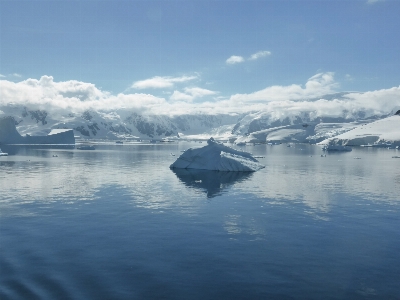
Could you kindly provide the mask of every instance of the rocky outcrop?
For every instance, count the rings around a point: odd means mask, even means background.
[[[146,135],[152,138],[155,137],[177,135],[177,129],[175,125],[166,117],[153,117],[153,119],[146,117],[134,113],[126,119],[125,122],[132,125],[136,127],[136,128],[141,134]]]
[[[26,118],[24,117],[30,116],[32,120],[35,120],[37,124],[38,123],[42,123],[40,124],[45,125],[47,124],[46,118],[48,114],[46,111],[42,110],[28,111],[26,107],[25,107],[22,113],[22,117]]]

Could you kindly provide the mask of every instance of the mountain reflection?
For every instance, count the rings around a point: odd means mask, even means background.
[[[236,183],[250,178],[252,174],[251,172],[235,172],[213,171],[208,170],[186,169],[171,169],[175,174],[186,186],[204,191],[206,192],[208,198],[212,198],[220,195],[223,190],[228,187]]]

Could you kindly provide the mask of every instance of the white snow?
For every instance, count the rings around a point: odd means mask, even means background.
[[[61,133],[64,132],[72,130],[70,129],[52,129],[48,135],[52,135]]]
[[[185,151],[169,168],[194,169],[212,170],[223,171],[256,171],[264,167],[249,153],[236,150],[219,143],[212,138],[207,141],[208,145],[201,148],[197,148],[195,149],[191,148]]]
[[[0,156],[8,156],[8,153],[2,152],[1,148],[0,150]]]
[[[254,132],[247,136],[239,137],[236,141],[237,144],[242,142],[249,143],[263,143],[267,142],[281,143],[298,142],[303,143],[308,142],[307,137],[314,133],[315,124],[310,125],[310,124],[303,126],[303,124],[299,124],[295,125],[290,125],[275,127],[267,129]]]
[[[355,128],[359,126],[360,125],[365,124],[373,121],[374,120],[369,120],[367,121],[358,121],[347,123],[320,123],[316,125],[314,130],[315,134],[306,138],[309,140],[321,141],[341,134],[342,134]]]
[[[351,130],[344,133],[331,138],[325,140],[319,143],[320,144],[325,145],[323,144],[333,143],[350,146],[373,145],[379,146],[380,145],[384,146],[389,145],[400,145],[400,116],[395,115],[370,123],[361,125]]]

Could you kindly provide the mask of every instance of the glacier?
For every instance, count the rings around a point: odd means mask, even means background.
[[[258,170],[264,168],[250,153],[239,151],[217,142],[211,137],[207,142],[206,146],[199,148],[191,148],[185,151],[170,167],[172,169],[195,169],[206,170],[244,172],[253,172]]]
[[[360,125],[346,132],[324,140],[319,143],[321,145],[334,145],[332,144],[347,146],[361,146],[384,147],[393,147],[400,146],[400,115],[395,115],[372,122]]]

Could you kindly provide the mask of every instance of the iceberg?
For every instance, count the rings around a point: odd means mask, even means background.
[[[253,172],[265,167],[258,162],[250,153],[239,151],[217,142],[212,137],[207,141],[207,145],[201,148],[189,149],[184,152],[180,156],[170,167],[172,169],[197,169],[204,170],[227,171],[242,172],[240,171],[249,172]]]
[[[8,153],[2,152],[1,148],[0,150],[0,156],[8,156]]]
[[[352,151],[352,148],[348,146],[341,145],[339,144],[330,143],[323,146],[322,150],[327,151],[348,151],[348,152]]]
[[[48,135],[44,136],[33,136],[27,135],[24,137],[20,135],[16,128],[15,121],[11,116],[0,118],[0,143],[5,145],[10,144],[75,144],[74,134],[72,129],[52,129]]]
[[[80,145],[82,146],[78,146],[77,149],[80,150],[95,150],[95,147],[91,145]]]

